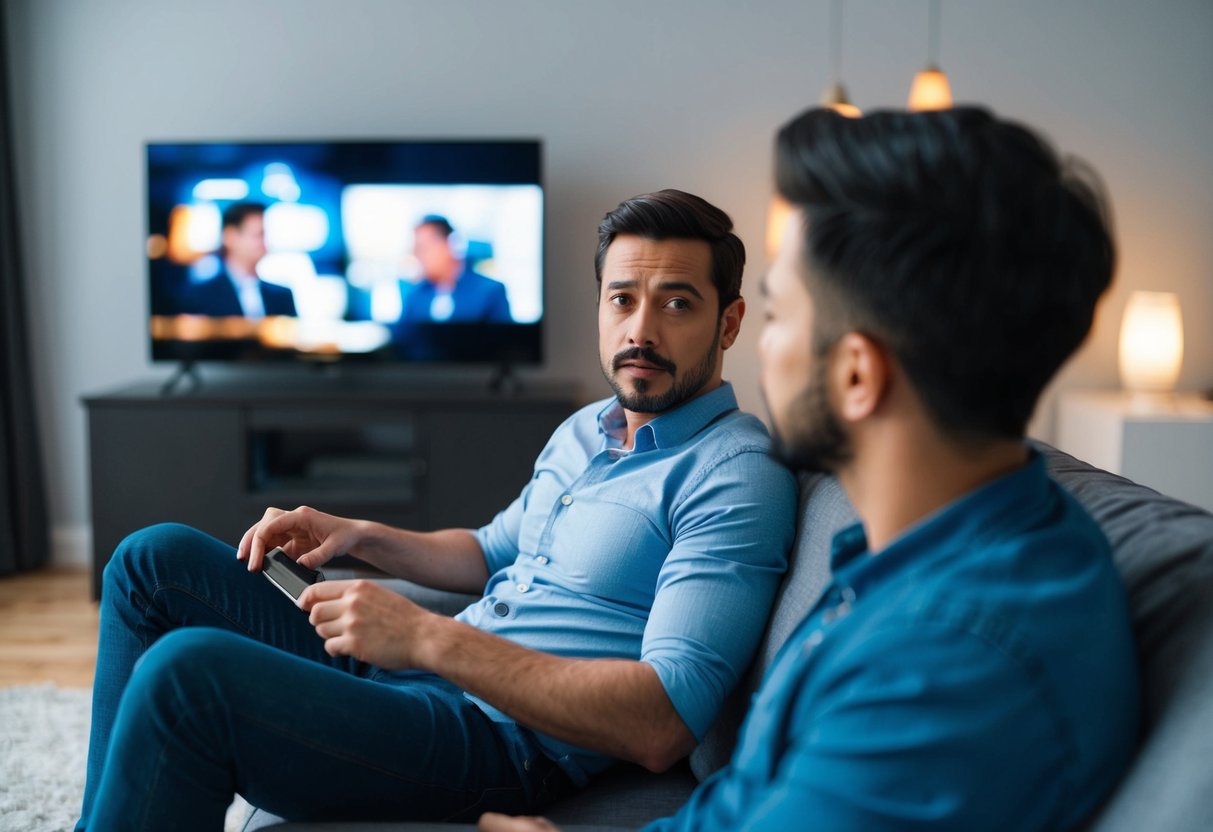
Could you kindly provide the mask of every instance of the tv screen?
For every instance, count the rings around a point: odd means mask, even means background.
[[[368,360],[407,362],[539,363],[542,359],[543,279],[543,201],[540,142],[534,141],[367,141],[147,143],[147,249],[153,361]]]

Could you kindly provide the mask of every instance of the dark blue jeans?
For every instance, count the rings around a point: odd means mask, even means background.
[[[571,787],[562,771],[539,751],[530,732],[511,723],[495,723],[451,684],[431,674],[390,672],[347,658],[329,657],[304,614],[261,575],[249,573],[231,546],[185,526],[167,524],[144,529],[122,542],[104,573],[87,779],[79,830],[220,830],[225,810],[237,792],[254,805],[289,819],[475,819],[482,811],[535,812]]]

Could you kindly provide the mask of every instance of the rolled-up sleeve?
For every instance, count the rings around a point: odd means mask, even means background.
[[[531,486],[529,482],[521,494],[505,509],[499,512],[491,522],[473,532],[482,549],[490,576],[514,561],[518,553],[518,540],[527,494]]]
[[[723,456],[687,485],[672,509],[673,545],[658,576],[656,593],[642,643],[641,660],[653,666],[677,712],[697,739],[703,737],[722,703],[749,664],[769,615],[794,535],[796,484],[790,473],[752,445]]]

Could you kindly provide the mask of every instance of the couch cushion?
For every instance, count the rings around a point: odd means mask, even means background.
[[[674,814],[689,798],[698,782],[684,761],[658,776],[638,766],[621,763],[594,778],[585,789],[551,805],[543,814],[569,832],[587,832],[591,829],[638,828],[652,820]],[[287,822],[257,809],[246,821],[244,832],[265,829],[277,832],[308,832],[315,830],[375,829],[384,832],[432,829],[450,830],[472,828],[448,824],[391,822],[335,825],[322,823]]]
[[[795,628],[809,612],[828,582],[830,574],[829,562],[832,539],[837,532],[857,521],[856,512],[836,479],[818,474],[806,474],[800,476],[800,503],[797,535],[789,561],[789,569],[777,594],[773,611],[754,661],[735,691],[727,698],[716,721],[690,757],[690,766],[701,781],[726,764],[731,757],[739,729],[754,693],[779,650]]]
[[[1091,466],[1055,449],[1042,446],[1051,475],[1074,495],[1100,525],[1112,547],[1114,559],[1127,589],[1141,668],[1143,701],[1143,734],[1141,746],[1124,780],[1089,828],[1103,832],[1146,829],[1197,830],[1213,829],[1213,769],[1208,762],[1213,756],[1213,515]]]
[[[563,827],[569,824],[602,824],[638,828],[653,820],[675,814],[690,797],[698,782],[685,761],[658,775],[632,764],[618,764],[594,778],[586,788],[555,803],[544,812],[545,816]]]

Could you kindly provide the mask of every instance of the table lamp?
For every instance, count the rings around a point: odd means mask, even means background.
[[[1134,393],[1163,393],[1172,391],[1177,382],[1182,362],[1183,350],[1182,319],[1178,296],[1174,293],[1166,292],[1133,291],[1128,299],[1121,326],[1119,345],[1119,366],[1121,379],[1125,388]]]

